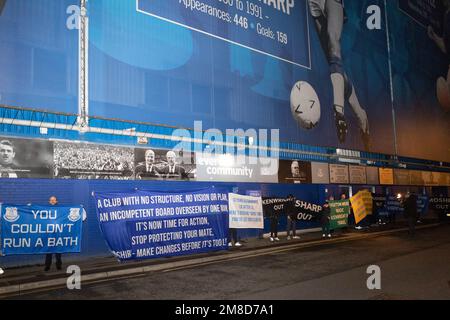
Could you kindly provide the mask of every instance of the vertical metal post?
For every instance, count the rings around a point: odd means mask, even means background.
[[[390,41],[390,34],[387,7],[387,2],[388,1],[384,0],[385,18],[386,31],[386,35],[388,55],[388,64],[389,68],[390,86],[391,104],[392,112],[392,116],[394,135],[394,145],[395,151],[394,149],[396,160],[398,156],[397,131],[396,124],[395,104],[394,97],[393,78],[392,61]]]
[[[87,14],[87,0],[80,0],[79,32],[79,68],[78,101],[78,114],[77,125],[80,132],[87,132],[89,129],[89,96],[88,92],[89,88],[88,78],[89,65],[88,60],[89,26],[89,22]]]

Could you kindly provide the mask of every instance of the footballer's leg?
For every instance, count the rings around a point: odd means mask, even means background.
[[[308,0],[309,7],[310,13],[314,20],[315,27],[319,38],[321,46],[326,55],[328,51],[328,42],[325,30],[326,30],[325,6],[325,0]]]
[[[338,138],[341,143],[344,143],[347,135],[348,127],[344,115],[346,81],[345,72],[343,66],[341,51],[341,45],[340,41],[344,22],[344,12],[342,2],[342,0],[327,0],[325,4],[325,10],[327,22],[327,28],[328,50],[327,55],[330,68],[330,76],[332,84],[334,101],[333,106],[336,126]]]
[[[358,125],[360,129],[361,137],[366,151],[370,151],[370,139],[369,124],[368,117],[366,111],[362,108],[357,96],[356,91],[352,83],[349,80],[348,83],[350,87],[349,95],[347,99],[350,105],[358,120]]]
[[[358,124],[360,129],[363,142],[366,150],[370,149],[369,125],[366,111],[360,105],[354,86],[348,78],[344,70],[340,43],[344,20],[344,10],[342,0],[327,0],[326,6],[328,25],[328,33],[330,46],[329,51],[329,59],[331,71],[331,77],[333,85],[335,98],[334,105],[337,130],[340,142],[344,142],[347,131],[347,125],[344,116],[344,108],[345,102],[347,100],[358,119]]]
[[[4,7],[5,7],[6,1],[7,0],[0,0],[0,13],[1,15]]]

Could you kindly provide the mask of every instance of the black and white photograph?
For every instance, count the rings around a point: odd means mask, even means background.
[[[53,156],[53,146],[52,142],[43,140],[19,139],[4,137],[0,137],[0,174],[1,178],[52,178]]]
[[[283,160],[279,162],[279,173],[278,175],[280,183],[291,183],[298,184],[311,183],[312,178],[311,177],[311,163],[302,161],[294,160],[290,161]]]
[[[192,180],[196,178],[196,168],[194,159],[194,155],[190,152],[185,152],[182,150],[177,151],[146,148],[137,148],[135,151],[135,176],[137,180]]]
[[[132,180],[134,177],[134,149],[132,148],[111,146],[107,145],[80,143],[62,142],[55,142],[54,147],[54,175],[56,178],[69,179],[102,179],[125,180]]]

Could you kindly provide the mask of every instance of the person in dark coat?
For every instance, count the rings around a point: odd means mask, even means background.
[[[53,254],[52,253],[48,253],[47,255],[46,253],[45,264],[45,269],[44,269],[46,272],[49,271],[52,263],[52,258]],[[55,253],[56,263],[57,270],[61,270],[62,268],[62,262],[61,253]],[[56,205],[57,205],[58,201],[56,197],[57,196],[51,196],[49,199],[49,204],[53,206]]]
[[[402,204],[404,209],[404,214],[408,222],[409,231],[409,235],[412,237],[416,236],[415,235],[415,225],[418,218],[417,205],[417,196],[413,193],[408,193],[405,199]]]
[[[270,213],[270,242],[279,241],[281,240],[278,238],[278,226],[279,220],[278,213],[275,211],[277,210],[272,209]]]
[[[287,219],[287,240],[296,239],[300,239],[300,237],[296,235],[296,234],[297,212],[295,204],[296,204],[296,199],[291,193],[288,197],[288,200],[285,206],[286,207]],[[292,232],[292,238],[291,235],[291,230]]]
[[[322,206],[322,210],[321,214],[320,219],[322,230],[323,235],[321,236],[324,238],[326,237],[331,238],[330,224],[331,216],[331,210],[329,205],[329,201],[333,201],[335,199],[331,196],[330,199],[326,201],[326,203]]]
[[[52,263],[53,254],[51,253],[47,253],[45,259],[45,267],[44,271],[47,272],[50,270]],[[56,263],[56,267],[58,271],[62,270],[62,254],[60,253],[55,253]],[[58,203],[56,196],[52,195],[49,199],[49,204],[52,206],[56,206]],[[85,221],[87,216],[86,212],[83,208],[82,211],[82,221]]]

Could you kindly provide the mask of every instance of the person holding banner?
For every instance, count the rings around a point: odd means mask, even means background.
[[[295,206],[296,202],[296,198],[291,194],[288,196],[288,200],[286,204],[287,220],[287,240],[296,239],[300,239],[300,237],[296,235],[297,212]],[[292,232],[292,238],[291,235],[291,230]]]
[[[52,263],[52,258],[53,254],[49,253],[50,254],[46,254],[45,263],[45,267],[44,271],[49,271]],[[62,268],[62,264],[61,253],[55,253],[56,263],[57,270],[61,270]],[[58,202],[56,196],[51,196],[49,199],[49,204],[53,206],[57,205]]]
[[[331,216],[331,212],[329,202],[334,200],[334,197],[330,196],[330,197],[322,207],[321,217],[320,219],[322,230],[322,238],[327,238],[325,237],[331,238],[330,224]]]
[[[50,270],[52,262],[53,255],[52,253],[48,253],[47,255],[46,253],[45,263],[45,267],[44,271],[47,272]],[[61,270],[62,268],[62,257],[61,253],[55,253],[56,262],[56,266],[57,270]],[[58,204],[58,200],[57,200],[56,196],[51,196],[49,199],[49,205],[54,206]],[[82,213],[82,221],[86,221],[86,212],[83,208]]]
[[[233,228],[230,228],[229,231],[229,241],[228,246],[230,247],[234,246],[233,245],[237,247],[241,247],[242,245],[238,240],[237,229]]]
[[[276,210],[272,209],[270,213],[270,242],[279,241],[281,240],[278,237],[278,213],[277,214]]]
[[[377,205],[377,203],[375,199],[376,194],[373,192],[371,193],[372,199],[372,212],[371,216],[372,224],[379,224],[379,209]]]
[[[407,192],[406,198],[402,203],[402,205],[404,209],[404,214],[408,221],[409,233],[410,238],[415,236],[415,225],[418,217],[417,206],[417,197],[415,194]]]
[[[348,225],[350,226],[355,224],[355,218],[354,213],[351,206],[350,207],[350,213],[348,217]],[[345,200],[347,199],[347,195],[346,193],[342,193],[340,196],[340,200]],[[357,225],[354,227],[357,229],[362,228]]]

